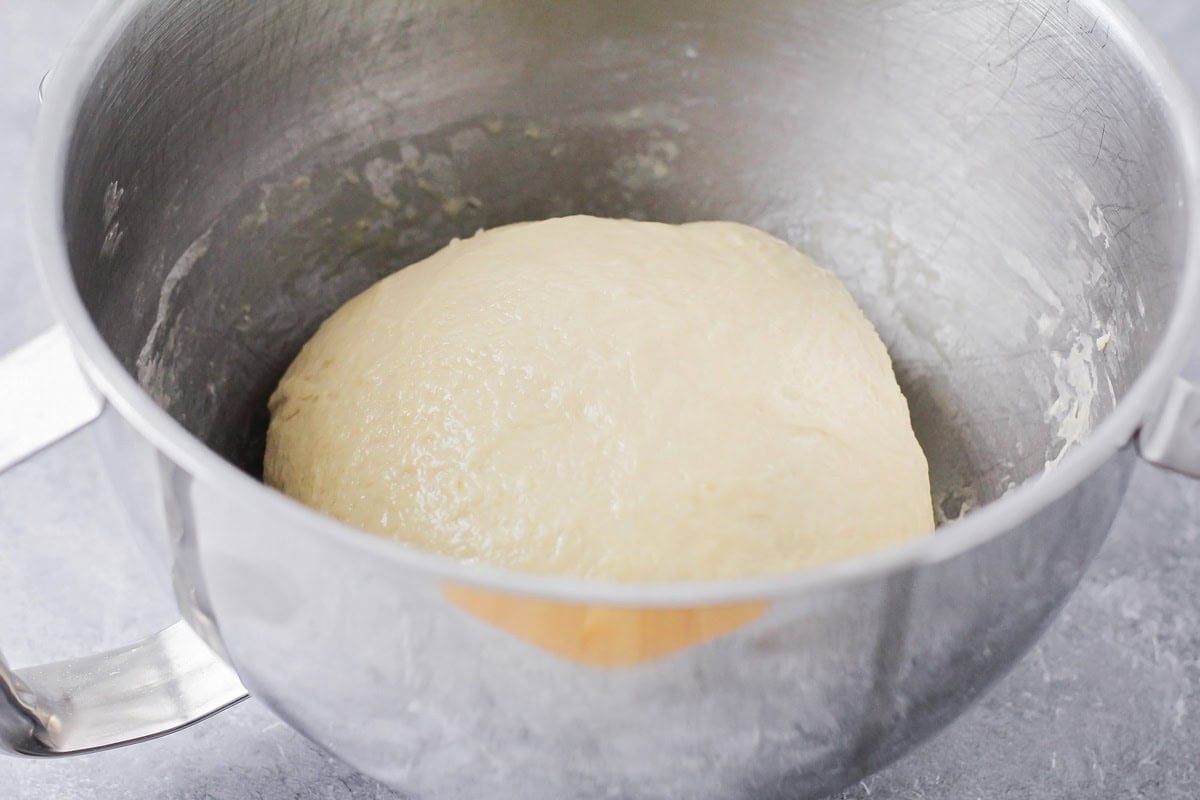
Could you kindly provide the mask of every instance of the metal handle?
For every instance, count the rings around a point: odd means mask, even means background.
[[[1139,433],[1138,444],[1140,453],[1148,462],[1200,479],[1200,387],[1182,378],[1176,378],[1156,414],[1144,423]]]
[[[94,656],[12,671],[0,654],[0,753],[34,756],[58,756],[119,746],[179,730],[247,697],[235,674],[181,621],[136,645]],[[55,328],[0,359],[0,473],[96,419],[105,405],[102,398],[91,388],[75,361],[63,330]]]

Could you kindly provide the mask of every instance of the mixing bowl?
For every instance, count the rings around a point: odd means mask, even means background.
[[[1025,653],[1080,579],[1123,500],[1143,427],[1146,455],[1195,470],[1196,394],[1174,379],[1194,340],[1200,291],[1197,120],[1190,98],[1147,35],[1121,6],[1086,0],[771,2],[280,0],[106,0],[48,83],[33,169],[32,225],[41,271],[62,326],[4,360],[4,463],[12,463],[86,421],[94,426],[135,533],[171,589],[184,622],[125,651],[17,671],[0,666],[0,743],[11,752],[47,756],[126,743],[190,723],[251,692],[292,726],[353,765],[415,798],[815,798],[882,766],[948,723]],[[728,219],[754,224],[794,243],[840,274],[887,342],[929,460],[940,529],[928,538],[816,571],[713,583],[630,585],[529,576],[445,560],[354,530],[302,507],[258,482],[268,395],[290,360],[326,314],[380,277],[482,227],[570,213],[663,220]]]

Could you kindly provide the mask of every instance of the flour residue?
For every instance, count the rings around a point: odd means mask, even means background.
[[[106,259],[113,258],[124,236],[120,223],[117,219],[121,203],[125,193],[118,181],[112,181],[107,186],[104,194],[102,206],[102,220],[105,233],[101,243],[100,256]]]
[[[613,165],[612,170],[613,177],[623,186],[632,191],[642,191],[664,180],[672,173],[672,163],[679,157],[680,149],[675,142],[668,140],[655,140],[647,143],[642,151],[618,156]]]
[[[400,199],[395,193],[394,188],[400,181],[406,167],[406,163],[398,163],[382,158],[374,158],[363,166],[362,173],[376,200],[388,207],[395,207],[400,205]]]
[[[1097,205],[1092,208],[1088,213],[1089,231],[1093,239],[1103,237],[1105,250],[1111,247],[1112,230],[1106,219],[1102,208]]]
[[[102,258],[109,259],[114,256],[124,236],[119,222],[114,222],[106,231],[104,238],[101,245],[100,254]]]
[[[1067,354],[1052,351],[1051,356],[1055,367],[1054,380],[1056,396],[1045,415],[1045,422],[1055,426],[1055,437],[1061,444],[1058,453],[1046,463],[1047,471],[1056,466],[1073,446],[1078,443],[1091,431],[1093,424],[1093,406],[1098,386],[1095,355],[1098,351],[1097,342],[1089,333],[1078,337]]]
[[[1097,203],[1095,196],[1084,182],[1077,179],[1073,186],[1073,194],[1081,209],[1086,215],[1089,233],[1093,239],[1103,238],[1104,248],[1109,250],[1114,234],[1110,225],[1106,219],[1103,208]]]
[[[165,324],[174,302],[178,286],[189,274],[197,262],[208,253],[214,228],[210,228],[187,248],[168,272],[161,287],[155,318],[136,361],[137,376],[140,384],[157,401],[161,403],[167,399],[166,373],[162,368],[172,353],[175,336],[174,329],[167,329]]]
[[[665,129],[681,133],[688,131],[691,126],[679,115],[679,108],[676,104],[660,103],[648,103],[617,111],[586,111],[571,115],[568,119],[570,125],[620,131],[652,131]]]
[[[106,229],[112,225],[119,211],[121,202],[124,196],[124,190],[120,185],[118,181],[112,181],[107,185],[103,200],[103,224]]]
[[[1028,255],[1017,249],[1006,247],[1001,251],[1006,264],[1037,297],[1045,304],[1060,314],[1064,311],[1063,300],[1046,279],[1043,273],[1034,266]]]

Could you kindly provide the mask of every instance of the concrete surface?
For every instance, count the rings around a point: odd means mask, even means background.
[[[1144,466],[1137,474],[1129,500],[1089,577],[1040,645],[990,696],[939,738],[843,795],[843,800],[1037,800],[1053,798],[1193,800],[1200,792],[1200,485]],[[172,611],[124,540],[121,512],[102,479],[93,443],[85,430],[49,455],[24,465],[0,480],[0,642],[14,667],[125,644],[171,621]],[[0,798],[198,800],[211,798],[326,799],[396,798],[395,794],[326,756],[252,701],[176,735],[117,751],[42,763],[0,758]],[[92,0],[4,0],[0,7],[0,86],[0,353],[50,324],[25,241],[23,196],[39,80],[81,25]],[[1188,0],[1141,0],[1134,6],[1167,42],[1194,85],[1200,87],[1200,4]]]

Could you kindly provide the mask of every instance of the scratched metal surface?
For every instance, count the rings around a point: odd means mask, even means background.
[[[845,793],[842,798],[999,798],[1116,797],[1193,798],[1200,788],[1200,606],[1193,589],[1200,584],[1200,485],[1142,467],[1109,542],[1075,598],[1035,652],[984,701],[947,732],[889,769]],[[24,466],[0,483],[0,641],[15,666],[117,646],[168,622],[173,615],[140,561],[125,548],[121,513],[98,474],[102,467],[86,432],[51,456]],[[0,760],[0,797],[30,798],[390,798],[396,795],[324,755],[252,701],[181,734],[111,753],[47,762]],[[50,323],[29,266],[21,197],[36,104],[36,84],[81,22],[90,0],[8,0],[0,10],[0,27],[9,43],[0,53],[0,68],[8,78],[0,92],[0,330],[0,350],[6,350]],[[1200,7],[1189,0],[1142,0],[1134,5],[1171,47],[1186,74],[1200,87]]]

